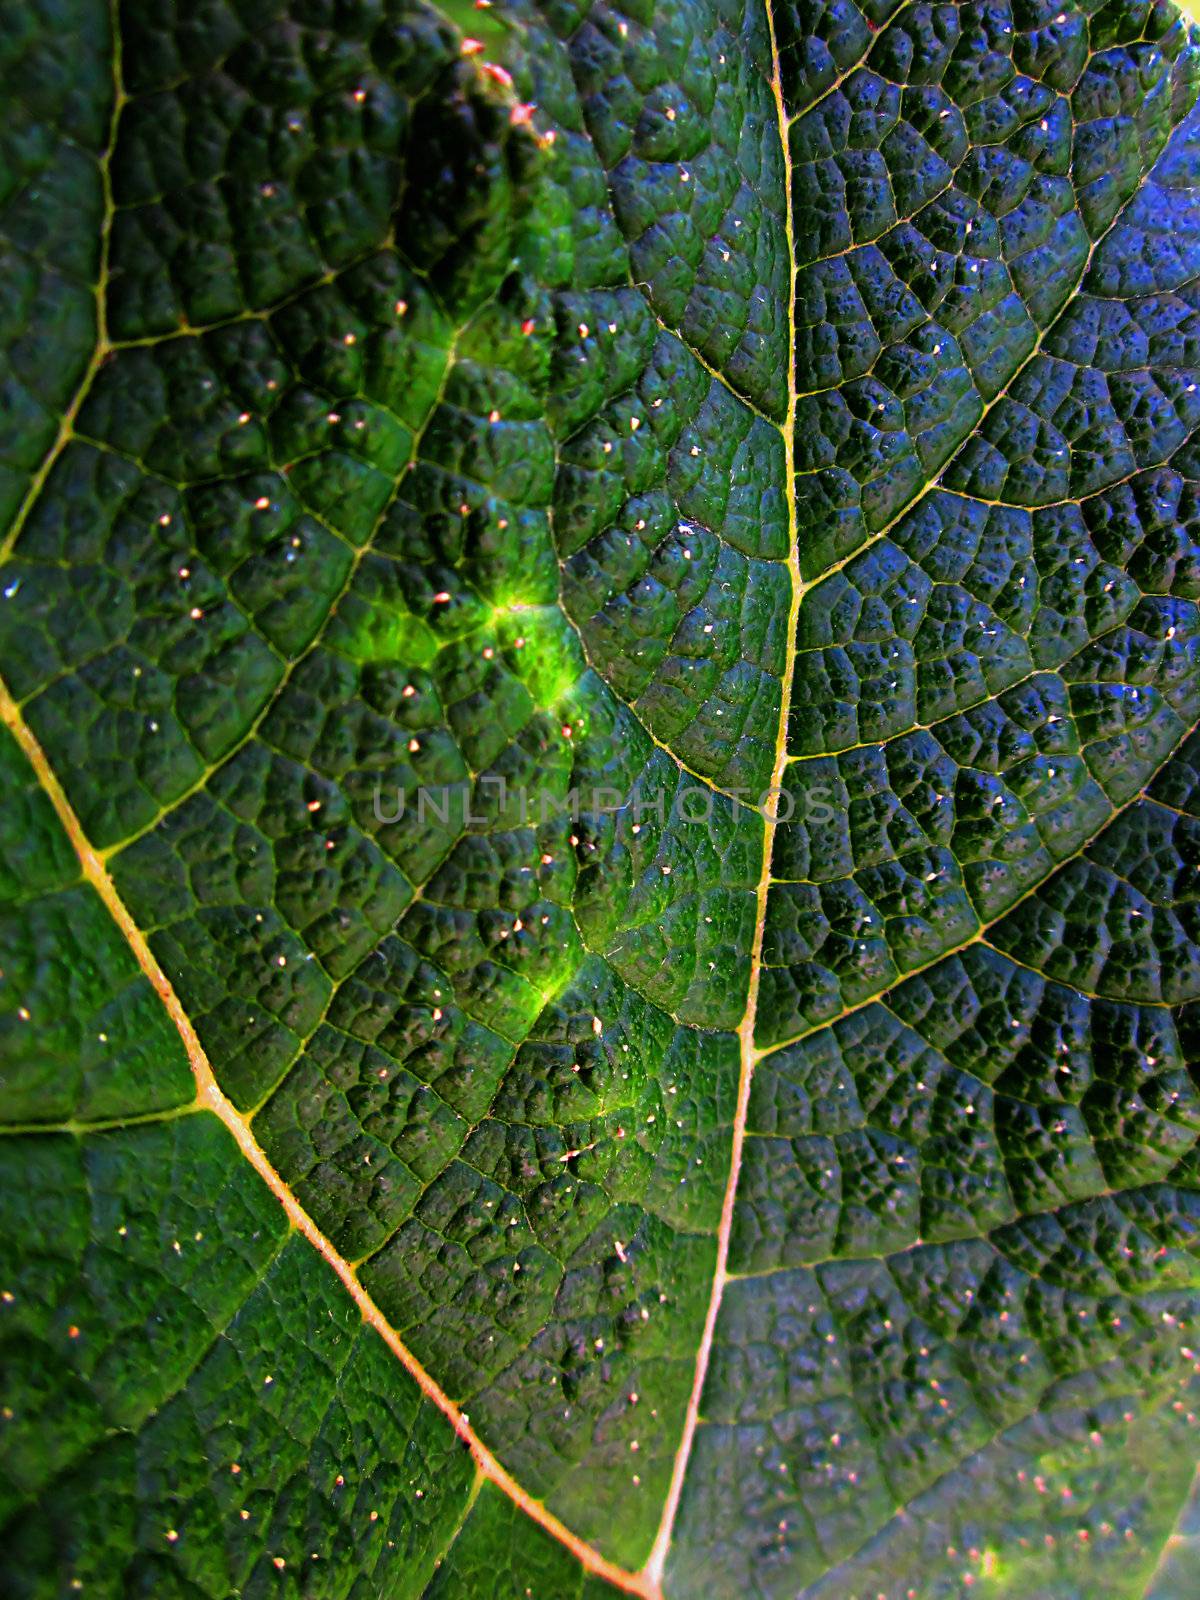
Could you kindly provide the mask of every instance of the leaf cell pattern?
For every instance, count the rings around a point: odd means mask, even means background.
[[[1167,1599],[1194,1591],[1200,1188],[1200,33],[1166,1],[516,0],[479,12],[393,0],[346,8],[314,0],[44,0],[6,27],[1,514],[0,970],[4,1588],[15,1596],[562,1597]]]

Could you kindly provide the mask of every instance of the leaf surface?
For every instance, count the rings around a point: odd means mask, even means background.
[[[61,0],[5,29],[5,246],[0,921],[3,1573],[13,1595],[579,1597],[1030,1597],[1165,1600],[1194,1588],[1200,948],[1200,454],[1200,38],[1169,4],[972,4],[522,0],[481,15],[398,0],[357,8]]]

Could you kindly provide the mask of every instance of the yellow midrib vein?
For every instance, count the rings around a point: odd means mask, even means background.
[[[757,892],[756,924],[751,952],[746,1008],[739,1027],[740,1063],[737,1100],[731,1138],[730,1163],[717,1236],[717,1259],[684,1422],[657,1536],[643,1573],[657,1589],[661,1582],[698,1423],[699,1410],[724,1289],[750,1092],[756,1058],[754,1035],[761,971],[761,963],[778,795],[787,763],[787,737],[799,605],[804,586],[800,572],[793,444],[797,401],[795,338],[796,254],[794,240],[788,128],[771,0],[763,0],[771,48],[771,85],[782,152],[785,235],[789,267],[787,314],[788,360],[788,404],[782,425],[789,532],[787,562],[791,591],[775,757],[770,790],[776,803],[764,820],[763,857]]]
[[[234,1138],[243,1156],[282,1206],[293,1230],[304,1237],[336,1273],[367,1324],[378,1334],[427,1399],[444,1414],[473,1457],[478,1473],[494,1484],[549,1535],[566,1547],[585,1569],[627,1593],[642,1596],[644,1600],[661,1600],[657,1584],[610,1562],[533,1497],[512,1476],[470,1426],[468,1417],[408,1350],[348,1263],[300,1204],[258,1144],[250,1126],[221,1089],[193,1025],[171,983],[120,896],[97,850],[93,847],[43,749],[23,717],[5,682],[0,678],[0,718],[15,737],[49,799],[76,853],[84,879],[98,894],[174,1024],[187,1055],[196,1085],[196,1106],[217,1116]]]

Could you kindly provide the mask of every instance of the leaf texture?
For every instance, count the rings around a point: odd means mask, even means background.
[[[12,1596],[201,1597],[873,1600],[1172,1600],[1198,1584],[1194,1327],[1200,1308],[1200,33],[1166,2],[917,4],[915,0],[507,0],[493,10],[317,0],[38,0],[0,29],[4,96],[0,646],[1,1571]]]

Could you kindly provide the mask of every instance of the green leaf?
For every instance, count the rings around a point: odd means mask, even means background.
[[[597,1600],[618,1590],[658,1598],[1171,1600],[1196,1590],[1200,1156],[1200,33],[1163,0],[918,4],[913,0],[510,0],[475,13],[460,4],[38,0],[0,29],[4,98],[0,640],[0,1572],[11,1595]]]

